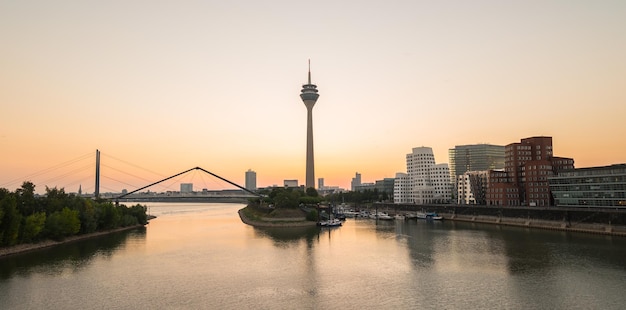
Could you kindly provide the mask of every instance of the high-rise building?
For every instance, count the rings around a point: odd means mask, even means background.
[[[324,184],[324,178],[318,178],[318,189],[323,189],[325,187]]]
[[[404,204],[413,203],[411,195],[412,191],[411,188],[411,181],[407,173],[398,172],[395,176],[394,184],[394,188],[393,195],[394,203],[400,204]]]
[[[512,206],[523,205],[544,207],[554,205],[548,182],[548,177],[554,176],[560,171],[574,169],[574,160],[571,158],[553,157],[552,137],[539,136],[522,139],[519,143],[513,143],[505,146],[505,171],[490,171],[487,194],[487,204],[492,205]]]
[[[245,188],[249,190],[253,191],[257,190],[256,177],[256,172],[251,170],[252,169],[247,169],[249,170],[245,172]]]
[[[193,183],[181,183],[180,186],[180,192],[183,193],[192,193],[193,191]]]
[[[410,187],[409,197],[402,196],[402,189],[407,184],[401,184],[407,180],[397,174],[394,183],[394,202],[406,201],[407,200],[411,203],[419,204],[440,203],[446,203],[450,201],[451,197],[451,187],[450,174],[448,164],[436,164],[432,148],[428,147],[417,147],[412,149],[412,153],[406,155],[407,171],[409,182],[408,186]],[[395,193],[395,189],[401,190],[397,195]]]
[[[317,86],[311,82],[310,60],[309,60],[308,83],[303,85],[300,96],[307,109],[307,136],[306,159],[306,175],[305,184],[306,188],[315,187],[314,159],[313,134],[313,125],[312,110],[319,96]]]
[[[357,172],[356,171],[354,179],[353,177],[351,183],[351,191],[356,191],[356,188],[361,185],[361,174]]]
[[[484,171],[498,169],[504,169],[505,163],[505,146],[486,144],[476,144],[474,145],[465,145],[455,146],[455,148],[449,149],[449,161],[450,165],[451,179],[454,180],[468,171]]]

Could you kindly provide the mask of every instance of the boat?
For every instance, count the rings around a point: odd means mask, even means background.
[[[331,219],[318,222],[317,225],[321,227],[335,227],[342,226],[342,221],[338,219],[334,218],[335,219]]]
[[[417,218],[417,214],[413,213],[408,213],[406,214],[405,215],[405,219],[415,219]]]
[[[429,212],[427,213],[417,213],[417,217],[418,219],[433,220],[443,220],[443,217],[439,215],[435,212]]]
[[[360,213],[354,210],[348,210],[343,212],[343,215],[348,218],[356,218]]]
[[[439,215],[438,214],[433,212],[434,213],[427,213],[426,216],[427,216],[426,219],[429,220],[443,220],[443,217]]]
[[[405,220],[406,218],[406,216],[402,214],[396,214],[395,217],[396,220]]]
[[[390,216],[385,212],[370,213],[369,217],[373,219],[384,220],[393,220],[394,218]]]

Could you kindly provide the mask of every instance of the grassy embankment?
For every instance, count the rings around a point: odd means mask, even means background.
[[[316,221],[307,221],[305,212],[299,209],[282,208],[276,209],[272,209],[265,207],[253,206],[249,205],[239,211],[240,218],[245,223],[252,226],[265,227],[289,227],[312,226],[316,225]]]

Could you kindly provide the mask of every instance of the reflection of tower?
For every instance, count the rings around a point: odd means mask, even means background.
[[[308,83],[303,85],[300,96],[304,103],[307,109],[307,142],[306,165],[306,188],[314,188],[315,186],[314,160],[313,137],[313,131],[312,110],[319,96],[317,86],[311,83],[310,60],[309,60]]]

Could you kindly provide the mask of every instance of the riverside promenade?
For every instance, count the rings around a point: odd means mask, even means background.
[[[496,206],[443,204],[435,205],[420,205],[380,203],[374,207],[392,214],[410,212],[437,212],[447,220],[522,227],[566,231],[599,234],[626,237],[626,209],[581,208],[543,207],[508,207]]]

